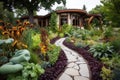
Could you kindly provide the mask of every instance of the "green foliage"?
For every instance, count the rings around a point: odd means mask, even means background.
[[[119,52],[120,50],[120,37],[118,37],[118,38],[113,40],[112,42],[111,40],[111,44],[116,52]]]
[[[120,78],[120,69],[114,69],[113,71],[114,75],[113,76],[113,80],[119,80]]]
[[[80,42],[76,42],[75,45],[76,47],[81,48],[85,47],[85,44]]]
[[[21,62],[25,62],[30,60],[30,52],[26,49],[22,49],[24,50],[19,50],[15,52],[15,55],[10,59],[10,63],[11,62],[15,64],[20,64]]]
[[[112,74],[113,74],[112,78],[114,78],[111,80],[119,80],[120,78],[119,74],[120,76],[120,55],[116,53],[113,53],[115,54],[111,57],[113,58],[104,58],[106,57],[102,58],[101,59],[101,60],[104,64],[108,66],[108,68],[112,70]]]
[[[12,1],[14,0],[0,0],[4,3],[4,7],[8,9],[8,10],[19,9],[27,9],[29,17],[30,22],[33,23],[33,17],[34,11],[36,11],[40,9],[42,7],[44,7],[46,9],[51,9],[51,6],[55,4],[56,3],[61,4],[59,3],[63,3],[65,5],[66,4],[66,0],[51,0],[53,1],[45,0],[23,0],[25,1],[18,0]]]
[[[60,52],[60,47],[58,47],[54,45],[49,45],[49,51],[47,51],[47,53],[49,57],[49,61],[53,66],[54,64],[57,60]]]
[[[43,74],[44,72],[44,68],[43,70],[39,64],[30,63],[26,62],[22,63],[22,64],[24,67],[22,71],[22,74],[9,74],[7,80],[37,80],[39,75]]]
[[[100,58],[105,57],[111,57],[114,52],[113,47],[114,46],[112,46],[108,43],[104,44],[106,43],[101,43],[91,46],[91,48],[89,50],[93,55],[95,58],[100,60]]]
[[[111,25],[115,27],[120,27],[119,25],[120,21],[119,22],[120,16],[120,9],[119,11],[120,5],[119,6],[120,0],[101,0],[102,5],[97,6],[89,13],[98,13],[102,15],[103,17],[103,23],[107,25]]]
[[[31,62],[36,64],[40,62],[40,60],[37,54],[32,51],[31,50],[30,57],[31,55],[30,62]]]
[[[52,30],[54,32],[58,31],[57,30],[57,16],[56,12],[54,12],[51,14],[50,23],[50,28],[49,26],[50,30]]]
[[[43,70],[39,64],[29,63],[23,63],[24,69],[22,71],[22,76],[27,80],[37,80],[39,75],[43,74],[44,72],[44,68]]]
[[[22,35],[22,39],[21,39],[28,47],[28,49],[30,49],[35,46],[31,46],[33,45],[33,39],[32,38],[34,33],[35,33],[33,29],[28,29],[24,31]]]
[[[13,55],[12,45],[11,44],[13,43],[14,39],[10,38],[9,39],[1,40],[0,41],[0,65],[4,64],[4,63],[8,62],[8,58],[12,57]]]
[[[1,11],[0,15],[0,19],[6,22],[13,23],[14,23],[16,19],[15,20],[14,13],[9,11],[5,9],[3,9],[3,4],[4,3],[0,2],[0,11]]]
[[[68,9],[64,6],[56,6],[58,7],[54,10],[61,10]]]
[[[112,37],[112,31],[113,31],[111,27],[109,27],[105,29],[103,34],[105,38],[109,38]]]
[[[10,63],[7,63],[1,66],[0,69],[0,74],[8,74],[15,73],[22,70],[23,68],[24,67],[20,64],[13,64],[12,62],[8,62]]]
[[[73,29],[72,30],[73,26],[66,24],[65,23],[62,27],[62,31],[61,32],[67,35],[71,35],[69,34],[71,33]]]
[[[111,70],[106,68],[105,68],[103,65],[101,73],[102,79],[103,80],[112,80],[112,75],[113,77],[112,72]]]
[[[32,42],[33,40],[32,49],[36,49],[39,48],[39,45],[41,41],[40,40],[40,34],[38,33],[34,33],[32,36]]]

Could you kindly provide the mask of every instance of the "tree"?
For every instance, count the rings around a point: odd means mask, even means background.
[[[97,6],[93,9],[91,9],[93,10],[89,12],[92,13],[100,13],[102,15],[103,19],[103,23],[107,25],[115,26],[116,27],[120,27],[119,22],[120,24],[120,3],[119,5],[120,1],[120,0],[101,0],[102,5]]]
[[[63,3],[65,5],[66,4],[66,0],[0,0],[4,2],[4,7],[5,7],[10,10],[17,9],[26,9],[28,11],[29,19],[30,22],[33,23],[33,15],[34,11],[38,11],[40,8],[44,7],[46,9],[50,9],[52,5],[54,5],[56,3],[61,4],[59,3]]]
[[[103,3],[103,8],[104,8],[103,10],[105,13],[106,18],[105,16],[106,20],[108,20],[109,22],[113,22],[112,23],[111,25],[116,27],[120,27],[119,22],[120,24],[120,0],[101,0],[102,5]]]
[[[67,9],[65,6],[59,6],[54,10],[62,10]]]
[[[0,19],[4,21],[5,22],[14,23],[15,22],[14,13],[7,10],[8,9],[3,9],[3,4],[4,3],[0,2]]]
[[[50,19],[50,26],[51,30],[55,32],[57,27],[57,16],[56,12],[52,12]]]
[[[83,10],[87,11],[86,10],[86,7],[87,6],[83,5]]]

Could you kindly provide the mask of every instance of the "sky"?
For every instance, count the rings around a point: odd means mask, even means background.
[[[83,8],[83,4],[84,6],[85,4],[87,11],[93,10],[91,9],[93,8],[97,5],[100,5],[100,3],[101,5],[100,0],[66,0],[66,7],[69,9],[82,9]],[[45,9],[40,9],[39,13],[38,11],[37,14],[38,15],[44,15],[48,14],[48,11],[44,10]],[[55,10],[57,6],[63,6],[63,4],[56,4],[52,6],[52,9]]]

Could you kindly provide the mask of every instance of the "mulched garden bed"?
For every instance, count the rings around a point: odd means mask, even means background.
[[[102,80],[102,78],[100,76],[100,72],[103,65],[103,64],[95,59],[90,52],[87,51],[89,47],[83,48],[79,48],[74,46],[74,44],[70,42],[64,41],[63,44],[69,48],[76,51],[77,52],[85,58],[83,59],[86,59],[88,63],[91,73],[91,80]]]
[[[64,70],[67,64],[67,59],[65,54],[61,49],[59,57],[58,58],[58,59],[54,65],[55,66],[50,67],[52,68],[48,68],[44,71],[46,72],[40,76],[38,80],[56,80],[61,73],[65,71]]]
[[[59,39],[61,38],[58,36],[50,40],[50,43],[53,44]]]

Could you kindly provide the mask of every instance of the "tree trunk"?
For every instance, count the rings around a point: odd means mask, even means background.
[[[32,23],[33,25],[34,21],[33,10],[28,10],[29,18],[30,23]]]

